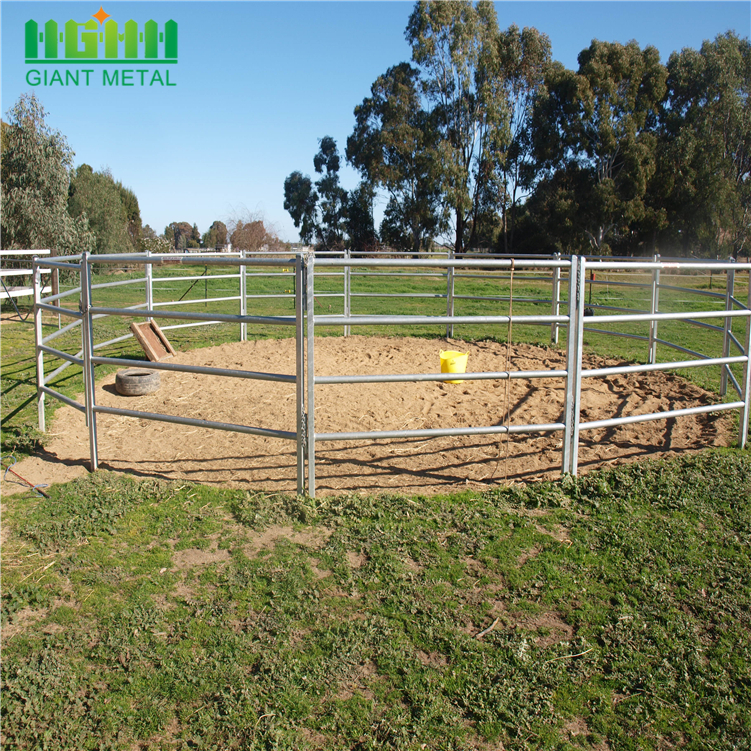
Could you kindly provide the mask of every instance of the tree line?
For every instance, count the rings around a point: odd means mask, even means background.
[[[86,164],[73,168],[74,152],[60,132],[49,127],[43,106],[34,94],[21,96],[2,123],[2,213],[0,219],[2,248],[35,249],[49,248],[64,256],[83,252],[100,253],[166,252],[193,248],[224,249],[231,243],[234,249],[257,250],[281,245],[275,231],[265,226],[263,218],[247,212],[227,224],[217,219],[202,236],[195,223],[171,222],[160,235],[148,225],[143,225],[138,200],[134,192],[115,178],[108,169],[96,171]]]
[[[341,157],[334,139],[325,135],[313,160],[317,181],[296,170],[284,182],[284,203],[304,241],[326,249],[369,250],[380,242],[409,253],[429,249],[437,238],[450,237],[455,252],[481,247],[504,253],[550,253],[714,255],[749,255],[751,220],[751,44],[731,31],[703,43],[702,48],[673,52],[664,66],[655,47],[593,40],[578,56],[578,70],[569,70],[552,58],[549,37],[533,28],[500,30],[493,3],[418,1],[412,10],[405,33],[412,50],[411,61],[392,66],[371,85],[370,95],[354,108],[355,126],[346,143],[345,158],[360,174],[361,183],[348,193],[338,181]],[[376,233],[373,217],[373,202],[380,193],[387,201],[383,219]]]

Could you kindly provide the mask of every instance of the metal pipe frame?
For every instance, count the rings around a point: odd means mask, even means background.
[[[734,269],[727,272],[725,307],[726,310],[732,310],[733,306],[732,299],[734,291],[734,285],[735,271]],[[724,322],[723,349],[723,357],[727,357],[729,354],[731,329],[732,329],[732,319],[726,318]],[[725,396],[727,390],[728,378],[727,374],[730,371],[724,367],[721,370],[721,376],[720,395]]]
[[[738,357],[709,358],[691,361],[684,361],[613,367],[582,370],[582,377],[601,377],[612,375],[627,374],[645,372],[651,372],[676,369],[698,367],[703,367],[736,363],[743,363],[747,361],[747,356],[736,356]]]
[[[447,304],[447,317],[452,320],[446,326],[446,338],[453,338],[454,334],[455,292],[455,267],[449,267],[446,272],[447,288],[446,296]],[[453,251],[449,251],[448,259],[451,260],[455,258]]]
[[[652,272],[651,297],[649,332],[649,340],[648,359],[649,363],[655,363],[657,356],[657,330],[658,322],[655,318],[655,314],[659,313],[660,268],[655,268]],[[659,254],[655,254],[654,259],[655,263],[659,262]]]
[[[150,261],[155,264],[162,265],[169,262],[185,266],[232,266],[243,265],[265,267],[273,267],[294,266],[294,258],[250,258],[206,256],[190,255],[186,257],[179,254],[159,254],[150,256]],[[103,254],[89,257],[87,263],[92,264],[98,264],[119,265],[125,263],[139,263],[143,264],[148,262],[147,254],[121,254],[109,255]],[[44,266],[56,265],[49,261],[45,261]]]
[[[581,258],[515,261],[515,267],[551,268],[554,292],[551,300],[527,299],[531,303],[551,304],[551,316],[514,316],[511,320],[518,325],[551,325],[551,333],[566,325],[568,338],[566,370],[465,373],[462,380],[566,378],[564,422],[535,425],[495,426],[440,429],[315,433],[315,385],[350,383],[444,382],[456,374],[389,374],[370,376],[315,376],[315,326],[344,325],[348,335],[350,325],[433,325],[445,323],[453,336],[453,324],[506,324],[510,316],[454,316],[453,304],[456,299],[486,299],[479,296],[457,296],[450,283],[457,278],[473,278],[478,275],[456,273],[456,268],[510,269],[512,261],[461,259],[450,252],[447,259],[354,259],[348,251],[343,258],[321,259],[312,253],[296,254],[294,258],[250,258],[242,251],[239,258],[168,255],[80,256],[80,265],[46,261],[35,263],[35,324],[39,429],[44,430],[44,398],[47,394],[87,414],[92,470],[98,467],[96,413],[106,413],[297,441],[297,492],[315,496],[315,442],[324,441],[370,440],[564,431],[562,471],[577,474],[579,431],[735,409],[741,409],[740,447],[747,443],[751,384],[751,288],[746,307],[734,298],[735,264],[646,262],[634,265]],[[166,329],[226,323],[296,326],[296,371],[295,376],[165,363],[148,363],[152,369],[291,383],[296,383],[297,429],[292,432],[99,406],[95,402],[94,365],[101,364],[132,366],[133,360],[95,356],[94,350],[131,338],[131,334],[93,345],[93,319],[107,316],[158,317],[192,322],[162,327]],[[741,401],[587,422],[580,422],[581,378],[719,365],[722,369],[724,387],[731,381]],[[653,285],[597,280],[590,283],[652,288],[654,314],[600,305],[597,309],[630,311],[623,315],[597,316],[598,324],[650,322],[652,332],[659,320],[677,320],[723,333],[723,357],[711,358],[653,336],[649,337],[584,327],[586,270],[653,271]],[[240,296],[216,298],[212,302],[241,299],[241,315],[186,313],[155,310],[175,303],[153,303],[153,282],[181,281],[180,277],[148,279],[151,264],[170,260],[186,265],[239,266],[239,272],[210,278],[240,278]],[[584,331],[648,340],[652,350],[658,342],[700,359],[656,364],[653,351],[648,364],[583,370],[582,361]],[[294,266],[295,288],[295,316],[247,316],[247,299],[273,297],[286,298],[290,295],[247,295],[247,267]],[[447,316],[352,316],[350,306],[351,296],[447,298]],[[447,278],[447,294],[351,293],[351,275],[364,276],[434,276]],[[727,289],[724,295],[659,284],[660,271],[674,268],[728,271]],[[661,288],[725,299],[725,310],[684,313],[659,313],[656,298]],[[318,273],[322,276],[344,276],[344,293],[322,293],[319,297],[344,297],[344,316],[315,316],[315,267],[343,267],[343,274]],[[92,306],[91,289],[144,282],[147,288],[147,303],[124,309]],[[143,262],[147,270],[144,279],[91,285],[92,263],[118,263]],[[80,269],[81,287],[42,300],[41,267]],[[85,406],[46,386],[48,382],[71,363],[83,366],[86,402]],[[82,348],[76,357],[44,345],[80,324],[82,328]],[[42,337],[41,312],[67,315],[77,320],[46,338]],[[445,268],[444,274],[356,272],[353,267]],[[80,297],[80,313],[46,303],[78,293]],[[568,315],[560,315],[560,284],[566,268],[569,287]],[[744,347],[732,333],[732,317],[746,318],[746,341]],[[60,357],[67,362],[45,378],[43,354]],[[744,363],[743,384],[737,382],[729,366]],[[722,319],[724,327],[701,322],[713,318]],[[729,357],[731,341],[742,354]],[[492,296],[493,301],[509,298]]]
[[[372,375],[326,376],[316,376],[315,383],[319,385],[368,383],[428,382],[442,382],[457,379],[456,373],[438,373],[434,374],[394,374]],[[550,371],[510,371],[462,373],[460,378],[465,381],[476,380],[503,380],[555,378],[565,378],[568,374],[566,370],[552,370]],[[739,361],[746,358],[738,358]]]
[[[316,322],[314,289],[316,257],[314,253],[308,253],[305,259],[305,270],[306,278],[305,285],[306,301],[305,308],[307,324],[307,337],[305,350],[307,374],[307,407],[305,424],[307,459],[307,491],[310,497],[315,497],[315,343],[314,339]]]
[[[109,414],[165,422],[182,425],[240,433],[287,440],[296,440],[297,436],[296,432],[268,429],[193,418],[188,418],[170,415],[109,407],[98,405],[93,408],[95,413]]]
[[[38,427],[41,433],[46,431],[45,412],[44,371],[44,355],[42,347],[43,337],[41,298],[43,285],[40,268],[35,261],[32,267],[32,278],[34,301],[34,320],[36,368],[37,394],[37,405]]]
[[[213,375],[243,379],[287,383],[296,383],[296,377],[292,375],[267,373],[243,370],[219,368],[204,366],[194,366],[162,362],[148,362],[149,369],[173,372],[181,372],[205,375]],[[95,364],[107,364],[131,367],[139,362],[131,359],[96,356],[92,356],[91,361]]]
[[[243,317],[247,315],[247,266],[241,264],[240,271],[240,315]],[[243,321],[240,325],[240,340],[243,342],[247,341],[247,322]],[[241,250],[240,258],[246,258],[246,250]]]
[[[295,326],[295,319],[291,316],[280,317],[276,316],[243,316],[227,314],[203,314],[195,312],[187,313],[182,313],[174,311],[165,311],[150,309],[137,310],[125,308],[91,307],[91,313],[110,316],[149,317],[169,318],[177,320],[189,320],[234,323],[246,322],[251,323],[286,326]]]
[[[85,393],[86,420],[89,432],[90,454],[90,463],[91,471],[95,471],[98,467],[98,453],[96,423],[96,412],[94,366],[91,359],[93,354],[93,341],[91,297],[91,268],[87,258],[88,254],[84,253],[82,258],[81,309],[83,314],[82,329],[82,344],[84,364],[83,370]]]
[[[42,394],[46,394],[68,405],[85,414],[87,408],[83,405],[57,391],[53,390],[46,386],[41,386],[40,390]]]
[[[302,258],[298,256],[295,261],[295,300],[296,322],[295,336],[296,366],[296,420],[297,440],[296,451],[297,473],[297,495],[303,495],[306,489],[305,476],[305,469],[307,433],[306,425],[307,419],[305,408],[305,362],[306,344],[304,327],[306,304],[304,267]]]
[[[730,402],[668,411],[601,420],[582,423],[579,426],[581,430],[590,430],[664,419],[669,419],[677,417],[738,409],[744,406],[744,401]]]
[[[561,272],[561,268],[557,266],[553,269],[552,284],[551,315],[558,316],[560,311],[560,294]],[[559,331],[560,325],[554,322],[551,326],[551,343],[557,346],[559,339]],[[560,253],[556,253],[555,259],[560,261]]]
[[[502,269],[511,268],[512,260],[471,260],[451,259],[447,260],[431,259],[369,259],[365,261],[354,259],[338,259],[316,258],[316,265],[324,267],[365,266],[377,268],[383,267],[404,268],[452,268],[460,267],[465,268]],[[566,260],[555,261],[533,260],[520,260],[515,262],[515,269],[522,268],[552,268],[556,266],[566,268],[570,267],[570,261]]]
[[[445,316],[372,315],[349,316],[323,315],[316,318],[318,325],[325,326],[336,325],[340,326],[346,323],[353,325],[441,325],[453,323],[458,324],[507,324],[510,320],[509,316]],[[567,316],[513,316],[512,321],[514,325],[546,325],[556,322],[562,323],[567,321]]]
[[[314,442],[323,442],[365,440],[398,439],[452,437],[482,435],[493,435],[516,434],[538,432],[552,432],[565,430],[565,423],[549,423],[544,424],[497,426],[459,428],[418,429],[408,430],[340,432],[334,433],[320,433],[314,434]]]
[[[748,435],[751,398],[751,315],[746,322],[745,351],[747,358],[744,370],[742,391],[743,407],[741,411],[739,431],[739,446],[741,449],[745,448]],[[749,280],[747,302],[747,309],[751,311],[751,271],[749,271]]]

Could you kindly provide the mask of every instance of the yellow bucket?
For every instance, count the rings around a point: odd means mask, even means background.
[[[468,353],[463,353],[456,351],[445,351],[441,350],[440,355],[441,373],[465,373],[468,359]],[[444,382],[449,383],[463,383],[463,380],[452,380]]]

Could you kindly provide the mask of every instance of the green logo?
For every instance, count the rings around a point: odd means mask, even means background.
[[[136,21],[130,20],[123,24],[122,32],[117,22],[101,8],[90,20],[83,23],[70,20],[64,24],[64,31],[60,31],[56,21],[48,20],[41,31],[38,23],[30,19],[25,25],[25,60],[27,64],[176,64],[178,53],[178,24],[172,20],[167,21],[161,31],[155,21],[147,20],[141,29]]]

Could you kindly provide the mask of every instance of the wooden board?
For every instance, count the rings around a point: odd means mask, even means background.
[[[142,323],[131,323],[130,328],[136,338],[150,361],[159,361],[175,355],[175,350],[154,320]]]

